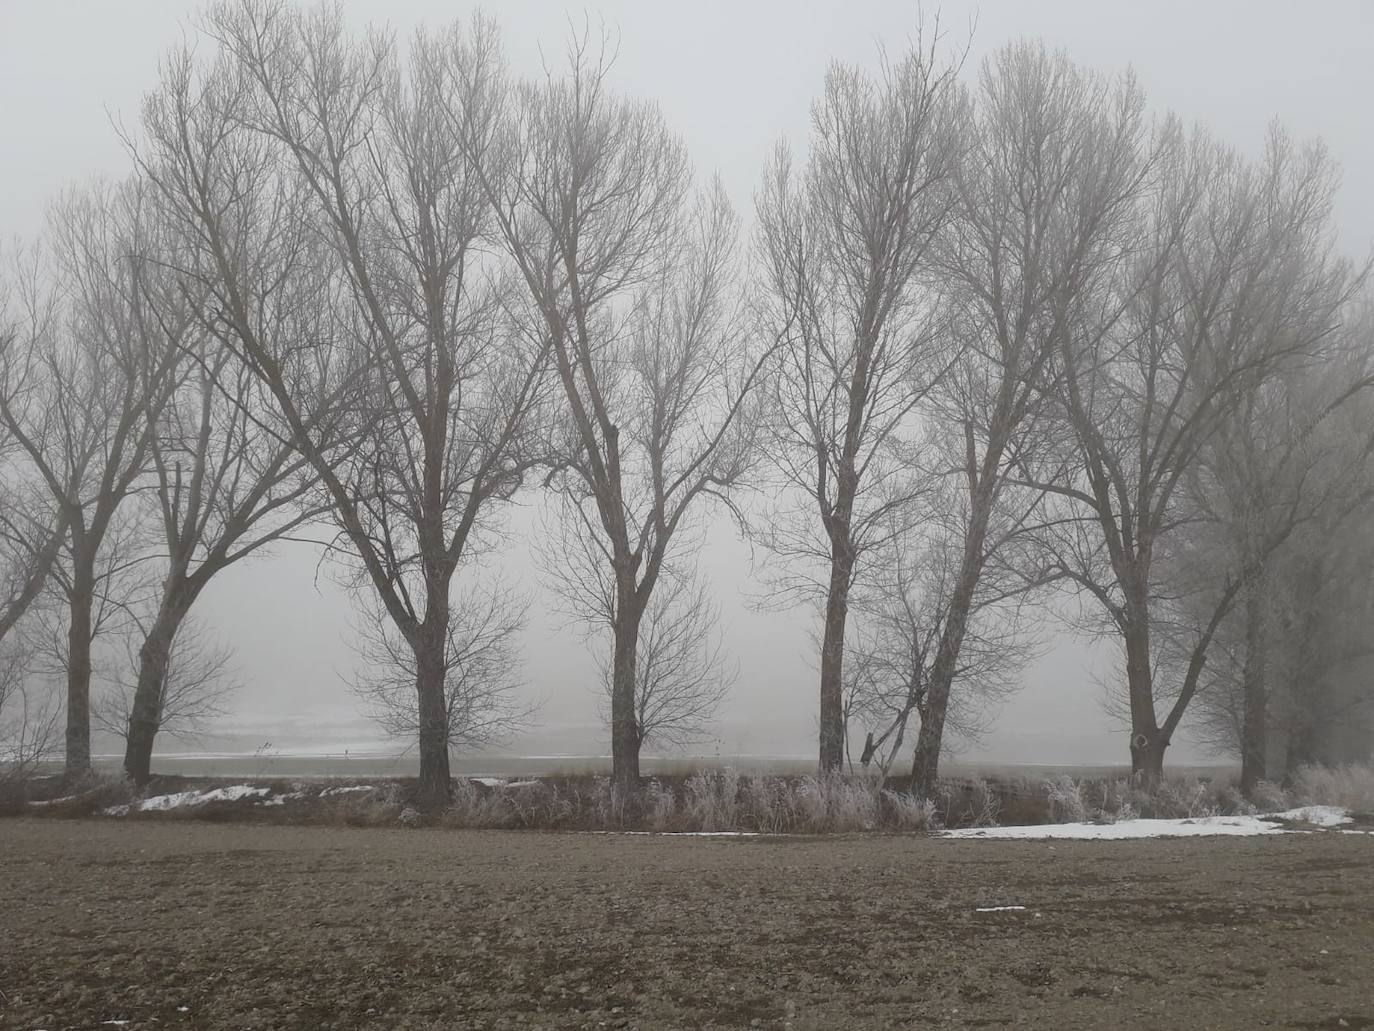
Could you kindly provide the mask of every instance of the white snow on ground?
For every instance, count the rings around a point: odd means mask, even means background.
[[[370,791],[374,790],[374,786],[370,785],[356,785],[352,786],[345,786],[326,788],[320,792],[320,797],[325,797]]]
[[[957,829],[943,832],[936,836],[944,838],[1013,839],[1124,840],[1163,837],[1215,836],[1245,836],[1290,833],[1293,829],[1275,821],[1301,822],[1317,827],[1335,827],[1350,821],[1347,811],[1335,807],[1313,806],[1262,816],[1214,816],[1185,819],[1131,819],[1109,824],[1078,823]]]
[[[1335,827],[1352,822],[1352,818],[1348,811],[1340,807],[1328,806],[1306,806],[1272,814],[1266,814],[1269,818],[1274,818],[1308,823],[1318,827]]]
[[[73,801],[79,799],[80,795],[70,795],[54,799],[42,801],[31,801],[26,804],[30,807],[47,807]]]
[[[487,787],[497,787],[502,786],[507,782],[502,778],[493,777],[487,776],[481,776],[477,777],[470,777],[469,780]]]
[[[980,907],[975,908],[974,912],[979,913],[1010,912],[1019,912],[1026,911],[1028,907],[1017,905],[1006,905],[1002,906]]]
[[[635,836],[684,837],[749,837],[772,836],[779,837],[783,835],[766,832],[746,831],[698,831],[694,832],[676,831],[619,830],[594,830],[586,833],[601,835]]]
[[[247,798],[259,798],[270,794],[270,788],[242,784],[223,787],[204,792],[190,791],[152,797],[126,805],[110,807],[103,811],[105,815],[122,816],[131,811],[164,811],[179,808],[197,806],[217,801],[236,801]]]

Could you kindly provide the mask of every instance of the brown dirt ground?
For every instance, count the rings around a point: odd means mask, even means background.
[[[943,841],[919,837],[705,838],[8,819],[0,826],[0,1028],[28,1028],[706,1028],[1035,1027],[1044,1028],[1374,1028],[1374,836],[1326,834],[1114,843]],[[1026,912],[976,913],[990,905],[1026,905]]]

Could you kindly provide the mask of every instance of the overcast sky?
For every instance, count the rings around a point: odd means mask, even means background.
[[[1352,0],[1313,3],[1092,0],[985,0],[924,5],[959,42],[974,31],[966,74],[971,78],[982,55],[1019,36],[1039,37],[1086,65],[1110,71],[1133,67],[1155,108],[1207,124],[1218,136],[1253,154],[1261,148],[1267,123],[1276,118],[1300,138],[1321,136],[1345,170],[1338,212],[1342,247],[1362,259],[1374,241],[1374,3]],[[701,173],[718,172],[745,218],[763,159],[780,136],[804,142],[808,107],[832,58],[872,66],[880,48],[899,50],[917,27],[917,3],[861,0],[827,3],[739,0],[686,3],[505,0],[488,6],[503,26],[510,60],[518,71],[536,72],[543,52],[556,60],[571,21],[603,21],[620,35],[620,56],[613,75],[620,88],[658,100],[669,123],[682,133]],[[0,240],[33,235],[41,226],[45,205],[62,186],[97,175],[120,176],[129,168],[111,120],[136,125],[141,95],[155,84],[160,54],[190,33],[198,4],[176,0],[0,0]],[[244,682],[233,723],[250,734],[281,738],[311,732],[354,742],[369,735],[338,676],[348,668],[349,603],[307,546],[287,546],[271,557],[227,572],[205,597],[201,618],[234,646]],[[748,549],[722,524],[708,535],[706,560],[731,623],[727,642],[742,664],[740,686],[725,712],[720,752],[814,753],[816,690],[804,618],[796,613],[754,612],[739,600],[750,588]],[[1091,654],[1079,643],[1059,635],[1027,673],[1025,688],[968,757],[1037,762],[1123,762],[1126,734],[1105,717]],[[551,600],[535,609],[526,672],[531,694],[544,701],[544,732],[525,744],[544,750],[562,726],[596,724],[595,672],[580,636],[563,625]],[[472,10],[449,0],[348,0],[345,7],[358,23],[387,22],[404,33],[420,22],[438,23]],[[518,515],[506,563],[534,590],[538,580],[520,542],[528,512]]]

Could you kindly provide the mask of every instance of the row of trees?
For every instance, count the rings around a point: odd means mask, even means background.
[[[1034,631],[1024,613],[1055,611],[1118,641],[1134,769],[1151,777],[1195,697],[1212,729],[1242,754],[1247,788],[1267,774],[1273,715],[1317,706],[1311,671],[1361,634],[1339,620],[1357,583],[1336,550],[1342,527],[1364,525],[1372,499],[1371,324],[1357,306],[1364,274],[1336,255],[1330,216],[1337,175],[1326,152],[1274,133],[1258,162],[1147,108],[1133,79],[1095,75],[1031,42],[992,55],[971,87],[937,44],[919,44],[872,75],[839,65],[829,71],[802,162],[780,145],[764,173],[748,238],[719,183],[700,181],[658,108],[612,90],[604,45],[575,37],[563,68],[518,81],[504,67],[495,25],[481,17],[399,44],[387,33],[352,34],[337,7],[300,10],[278,0],[239,0],[209,9],[200,50],[172,54],[127,143],[136,171],[128,182],[73,195],[57,208],[47,240],[9,267],[0,385],[6,461],[7,634],[46,590],[65,610],[66,768],[89,769],[91,642],[139,596],[141,643],[127,724],[126,771],[142,782],[167,711],[170,663],[195,602],[216,573],[309,525],[333,525],[332,546],[372,615],[359,687],[391,728],[418,741],[422,801],[447,799],[450,749],[519,720],[508,691],[520,607],[509,594],[458,588],[501,529],[506,504],[537,482],[557,502],[545,564],[551,584],[607,647],[608,712],[616,784],[632,789],[647,735],[682,738],[710,712],[732,679],[693,559],[705,518],[724,509],[767,552],[773,597],[819,608],[819,763],[837,769],[854,731],[867,733],[862,759],[889,770],[915,717],[914,790],[932,790],[946,728],[976,728],[981,703],[1011,688]],[[1287,754],[1313,757],[1319,736],[1294,722]]]

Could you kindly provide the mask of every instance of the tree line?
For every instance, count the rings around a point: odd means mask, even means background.
[[[459,586],[500,533],[512,501],[539,490],[553,502],[543,550],[548,583],[605,649],[614,784],[633,790],[645,739],[687,740],[735,680],[696,560],[704,520],[726,512],[762,553],[770,597],[817,612],[819,766],[838,770],[855,735],[885,776],[912,741],[912,791],[932,795],[946,732],[975,730],[989,702],[1010,689],[1046,618],[1110,640],[1120,656],[1114,683],[1135,772],[1156,779],[1186,713],[1242,762],[1245,790],[1295,763],[1322,760],[1368,702],[1374,488],[1373,329],[1364,267],[1340,255],[1332,212],[1340,178],[1330,154],[1274,128],[1257,160],[1172,116],[1152,114],[1134,78],[1091,71],[1031,40],[1003,46],[970,75],[943,39],[921,39],[872,71],[835,63],[827,72],[800,155],[781,142],[763,170],[747,228],[718,181],[700,176],[657,106],[614,90],[606,39],[574,33],[563,61],[528,79],[506,68],[496,23],[480,15],[411,37],[350,30],[339,7],[300,8],[278,0],[233,0],[207,9],[194,42],[170,54],[126,142],[130,177],[64,194],[41,241],[8,256],[0,328],[4,683],[13,712],[39,651],[64,678],[66,772],[90,770],[92,642],[118,626],[138,639],[123,705],[109,721],[125,733],[127,775],[145,784],[156,734],[199,705],[222,659],[188,632],[196,602],[216,574],[311,525],[325,524],[366,614],[360,694],[419,750],[421,801],[448,799],[450,751],[519,722],[510,691],[522,605],[508,589]]]

